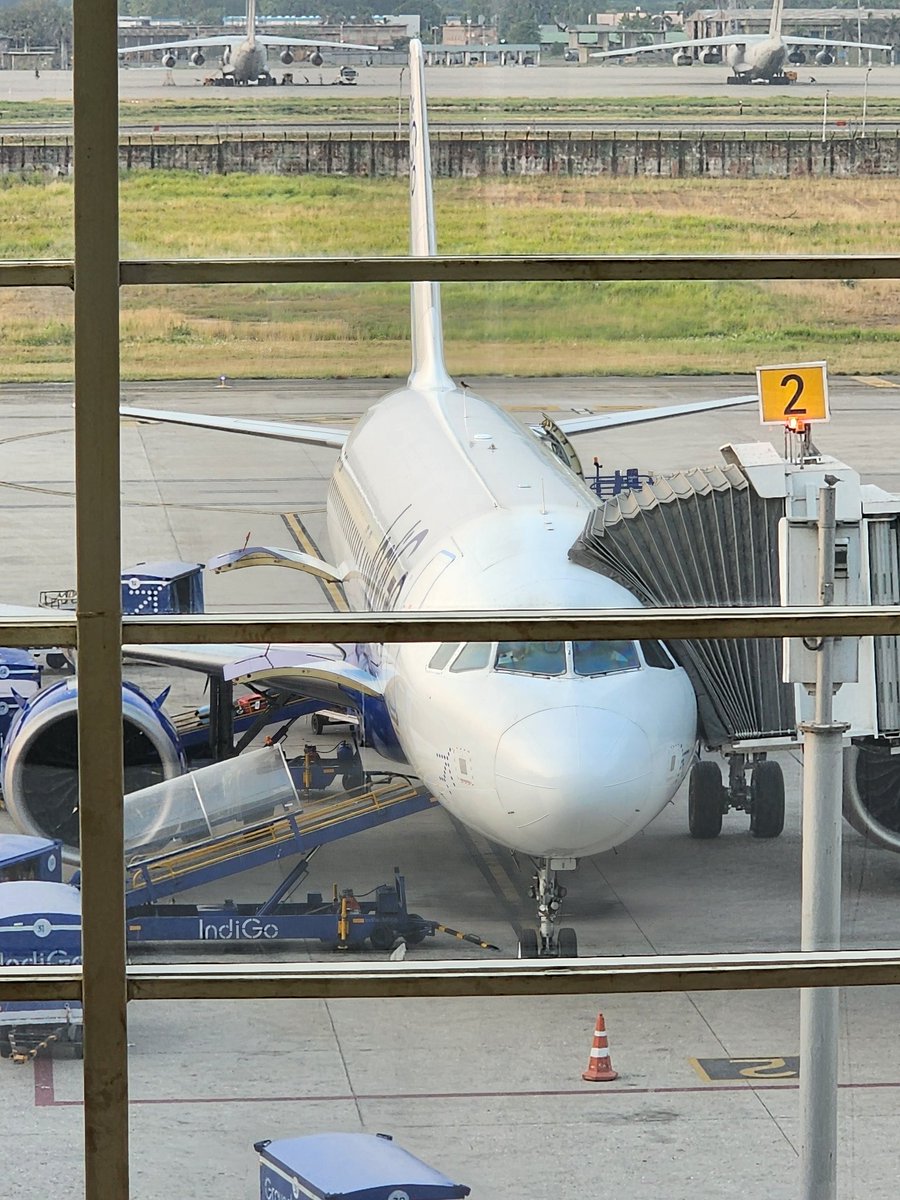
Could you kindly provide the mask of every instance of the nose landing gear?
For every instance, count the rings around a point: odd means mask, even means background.
[[[574,869],[575,859],[541,859],[533,878],[530,893],[537,904],[538,929],[527,927],[522,929],[519,940],[518,958],[557,957],[578,957],[576,931],[570,927],[556,928],[556,922],[562,902],[567,890],[558,880],[557,869]]]

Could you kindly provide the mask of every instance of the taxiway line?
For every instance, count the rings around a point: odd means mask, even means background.
[[[303,552],[318,558],[322,557],[321,551],[302,521],[299,513],[286,512],[281,514],[284,522],[299,549]],[[326,598],[334,611],[343,612],[349,612],[350,608],[342,589],[339,585],[327,580],[319,579]]]

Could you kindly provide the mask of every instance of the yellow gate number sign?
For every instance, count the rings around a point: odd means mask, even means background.
[[[766,424],[792,425],[801,429],[810,422],[829,420],[827,373],[825,362],[757,367],[758,391],[760,403],[761,423]]]

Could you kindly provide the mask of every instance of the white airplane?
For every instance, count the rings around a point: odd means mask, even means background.
[[[681,41],[677,43],[658,43],[618,50],[591,52],[591,58],[609,59],[662,50],[672,51],[674,65],[689,65],[693,60],[687,51],[700,47],[708,52],[702,57],[704,62],[721,62],[721,48],[725,47],[725,59],[733,72],[727,83],[748,83],[758,80],[770,82],[789,82],[784,72],[786,62],[801,63],[806,61],[802,46],[820,47],[815,59],[819,65],[830,65],[835,60],[829,50],[835,47],[890,51],[889,45],[827,39],[827,44],[821,39],[782,34],[784,0],[773,0],[769,35],[753,35],[737,32],[717,37]]]
[[[124,48],[118,50],[120,58],[144,52],[161,51],[163,65],[170,69],[176,65],[177,50],[194,48],[189,61],[198,68],[205,63],[204,49],[223,48],[222,69],[224,77],[237,85],[258,84],[274,84],[275,80],[268,69],[268,47],[280,48],[280,60],[286,67],[294,61],[292,50],[298,47],[314,47],[308,61],[315,67],[322,65],[321,47],[377,51],[379,47],[345,42],[318,41],[294,37],[280,37],[256,31],[256,0],[247,0],[246,37],[235,47],[238,34],[200,37]]]
[[[539,929],[523,930],[520,954],[577,954],[575,931],[556,927],[563,894],[556,872],[573,868],[578,858],[614,848],[650,823],[675,795],[695,757],[697,710],[690,680],[661,643],[624,640],[336,646],[161,646],[127,648],[132,659],[218,672],[235,682],[268,687],[359,710],[364,737],[382,753],[408,764],[448,812],[490,840],[533,858]],[[407,385],[374,404],[352,431],[280,422],[122,407],[123,416],[330,447],[340,451],[326,497],[332,564],[295,551],[250,546],[221,557],[213,566],[281,565],[341,583],[353,608],[362,611],[638,608],[638,600],[613,580],[571,562],[568,553],[598,501],[584,482],[565,435],[753,402],[755,396],[585,417],[529,430],[494,404],[455,384],[444,364],[439,284],[419,281],[411,286],[412,368]],[[410,43],[411,254],[427,258],[436,252],[422,45]],[[15,791],[15,747],[4,764],[7,806],[32,833],[48,827],[34,816],[53,801],[39,772],[29,800]],[[70,761],[55,737],[50,752],[57,762]],[[49,730],[53,711],[44,710],[35,720]],[[71,817],[69,796],[59,799]]]

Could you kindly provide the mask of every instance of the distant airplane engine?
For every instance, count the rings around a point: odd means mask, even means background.
[[[805,64],[807,60],[805,52],[799,48],[794,48],[788,56],[788,62],[793,65],[801,65]]]
[[[834,57],[827,46],[815,54],[815,62],[819,65],[833,65],[834,61]]]
[[[281,62],[286,66],[291,65],[294,61],[294,56],[289,48],[285,48],[280,55]]]
[[[888,742],[868,740],[850,746],[844,753],[843,807],[845,817],[852,827],[876,845],[900,853],[900,762]]]
[[[323,64],[324,60],[318,48],[316,48],[309,57],[309,61],[314,67],[319,67]]]
[[[198,49],[191,54],[190,61],[194,66],[199,67],[203,66],[206,60],[201,50]]]
[[[44,689],[25,705],[8,733],[0,762],[4,804],[23,833],[60,839],[64,845],[64,858],[76,860],[79,841],[77,769],[78,763],[77,680],[71,678]],[[185,760],[175,728],[152,700],[135,686],[125,682],[122,693],[125,778],[126,794],[178,775],[185,770]]]
[[[174,68],[177,60],[176,55],[172,50],[168,50],[163,54],[162,63],[165,68],[170,69]]]
[[[693,59],[690,53],[685,50],[679,50],[674,53],[672,62],[676,66],[691,66],[693,63]]]
[[[706,48],[701,55],[701,63],[708,65],[712,65],[721,63],[722,59],[721,51],[717,48]]]

